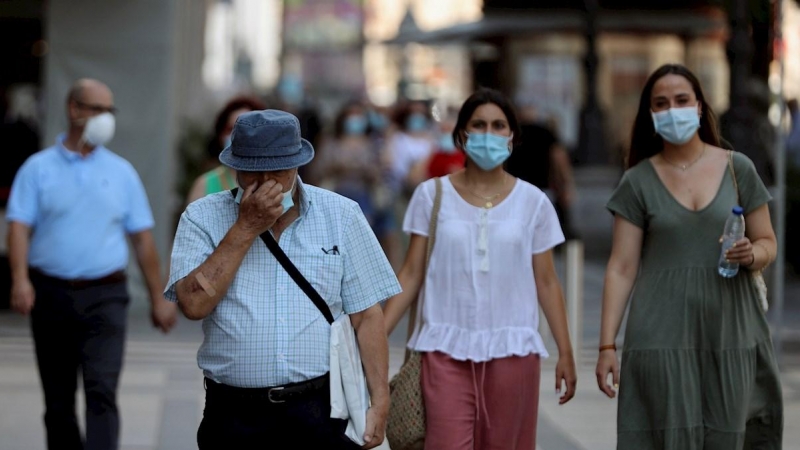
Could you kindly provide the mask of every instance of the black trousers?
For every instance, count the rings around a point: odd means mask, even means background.
[[[330,418],[330,405],[329,386],[325,387],[298,399],[288,401],[284,403],[271,403],[268,399],[261,397],[246,398],[228,395],[211,390],[206,390],[206,400],[203,419],[199,428],[197,437],[199,450],[225,450],[229,449],[246,450],[254,449],[265,450],[291,449],[326,450],[356,450],[362,448],[344,435],[347,424],[344,420]]]
[[[116,393],[123,357],[127,309],[129,301],[126,284],[122,282],[106,285],[72,289],[31,274],[37,298],[31,314],[31,324],[40,376],[45,400],[45,423],[49,450],[114,450],[118,448],[119,420]],[[82,374],[86,403],[86,437],[82,438],[78,427],[75,404],[79,368]]]

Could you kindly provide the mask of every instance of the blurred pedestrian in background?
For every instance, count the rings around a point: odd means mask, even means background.
[[[239,190],[210,195],[188,206],[182,216],[175,239],[167,297],[177,302],[187,318],[203,321],[204,341],[198,353],[198,363],[205,376],[206,404],[198,435],[199,449],[259,449],[263,448],[354,449],[362,448],[344,435],[348,421],[331,418],[329,363],[330,324],[290,276],[258,236],[269,233],[327,304],[334,319],[348,313],[356,332],[371,401],[366,420],[366,449],[382,443],[388,409],[388,348],[380,302],[400,291],[397,280],[357,204],[331,192],[308,185],[297,176],[297,168],[312,161],[315,149],[301,137],[297,118],[283,111],[270,110],[245,113],[235,123],[232,144],[221,153],[220,161],[237,172]]]
[[[218,157],[222,150],[230,145],[231,135],[235,121],[242,114],[249,111],[266,109],[266,105],[257,98],[248,96],[240,96],[230,100],[217,115],[214,125],[214,133],[207,146],[207,160],[204,166],[207,171],[195,180],[189,193],[186,202],[188,204],[206,195],[235,187],[235,171],[219,164]]]
[[[29,314],[45,402],[45,421],[48,447],[54,449],[108,450],[117,448],[120,425],[116,394],[123,356],[127,309],[129,302],[124,271],[128,263],[128,244],[125,236],[130,237],[150,295],[153,324],[166,333],[172,328],[176,319],[176,307],[163,299],[157,252],[151,230],[154,224],[146,193],[138,175],[129,163],[106,148],[115,131],[114,101],[110,89],[98,80],[80,79],[72,86],[67,99],[69,130],[58,137],[55,145],[36,154],[25,162],[15,177],[8,206],[10,260],[12,272],[12,308],[22,314]],[[81,437],[75,409],[78,370],[83,376],[86,407],[85,439]]]
[[[337,193],[357,202],[371,226],[375,220],[375,209],[372,195],[373,187],[377,185],[381,177],[380,157],[379,152],[369,134],[369,124],[367,112],[363,106],[356,102],[351,102],[342,107],[335,119],[332,137],[324,140],[318,156],[311,165],[311,171],[319,186]]]
[[[309,141],[315,148],[319,148],[323,132],[323,121],[319,114],[318,109],[313,102],[309,100],[303,81],[299,76],[292,74],[285,74],[279,81],[276,87],[275,92],[278,105],[278,109],[291,113],[299,120],[301,137]],[[309,166],[304,166],[299,168],[299,175],[303,178],[307,179],[309,174],[305,172]]]
[[[457,148],[453,139],[452,133],[455,126],[457,111],[451,111],[447,110],[438,125],[437,137],[433,153],[427,158],[417,163],[412,170],[412,179],[419,180],[426,180],[430,178],[446,176],[463,169],[466,161],[466,156],[463,151]]]
[[[542,189],[548,196],[553,203],[562,229],[567,240],[573,239],[577,237],[571,223],[570,210],[575,198],[575,187],[569,154],[556,136],[555,132],[543,119],[533,105],[528,104],[521,109],[521,141],[509,159],[506,166],[509,173]]]
[[[422,388],[426,411],[426,449],[535,449],[540,377],[540,359],[548,355],[538,329],[540,304],[551,328],[559,350],[555,384],[558,393],[564,381],[567,390],[559,394],[562,405],[575,396],[576,370],[568,330],[562,291],[554,267],[552,248],[564,240],[553,206],[541,190],[506,173],[503,166],[520,131],[511,103],[499,92],[482,88],[467,99],[461,108],[453,133],[454,145],[467,153],[466,169],[439,179],[426,181],[414,191],[403,226],[412,239],[399,278],[404,292],[388,300],[385,310],[386,330],[390,333],[416,297],[424,298],[417,327],[407,346],[422,353]],[[428,236],[435,197],[441,188],[436,236]],[[426,263],[427,239],[435,239],[428,267]]]
[[[665,65],[654,72],[644,86],[633,130],[627,171],[606,206],[614,215],[613,247],[605,278],[600,346],[596,372],[598,387],[612,399],[618,386],[618,449],[730,450],[748,448],[781,449],[783,414],[780,383],[769,328],[750,272],[766,267],[776,255],[776,243],[767,204],[771,197],[748,157],[721,149],[717,121],[694,74],[681,65]],[[740,264],[739,274],[730,279],[719,276],[720,238],[727,218],[737,203],[744,207],[747,235],[725,254],[729,261]],[[621,372],[614,343],[631,293]],[[613,375],[614,389],[607,384],[609,375]]]
[[[409,177],[415,164],[428,158],[434,150],[436,142],[429,108],[424,102],[416,101],[412,101],[398,106],[394,119],[397,129],[387,140],[387,155],[391,162],[392,172],[392,182],[396,193],[407,197],[425,177]]]

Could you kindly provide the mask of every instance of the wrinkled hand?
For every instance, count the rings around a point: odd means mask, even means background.
[[[366,428],[364,436],[365,444],[361,447],[364,449],[369,449],[374,448],[382,444],[385,438],[385,432],[388,413],[388,402],[377,404],[373,403],[367,412],[366,419]]]
[[[283,199],[282,185],[272,180],[270,180],[256,188],[256,182],[250,185],[244,190],[239,209],[239,217],[237,221],[242,227],[246,231],[254,236],[257,236],[269,230],[283,213],[283,209],[281,203]]]
[[[28,315],[31,311],[35,302],[35,291],[33,286],[29,279],[13,282],[12,287],[10,303],[11,309],[23,315]]]
[[[571,400],[575,396],[577,382],[576,367],[573,355],[570,354],[560,356],[556,368],[556,390],[557,394],[561,393],[562,380],[566,388],[565,392],[559,399],[559,404],[562,405]]]
[[[743,266],[750,266],[754,261],[753,245],[749,239],[746,237],[735,242],[732,247],[727,250],[726,257],[730,262],[739,264]],[[720,237],[720,244],[723,239]]]
[[[159,295],[151,300],[151,318],[153,326],[159,329],[163,333],[168,333],[173,328],[177,321],[177,304],[166,300],[162,295]]]
[[[616,394],[616,391],[619,387],[620,378],[619,373],[619,365],[616,354],[616,351],[608,349],[600,352],[596,369],[597,382],[599,389],[603,392],[610,398],[615,398]],[[613,374],[613,387],[607,384],[608,374]]]

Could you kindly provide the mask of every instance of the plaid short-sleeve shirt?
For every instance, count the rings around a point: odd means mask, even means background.
[[[329,370],[329,348],[330,326],[317,308],[288,275],[260,239],[256,239],[244,259],[228,291],[212,313],[203,322],[204,340],[198,352],[198,364],[208,378],[221,383],[241,387],[268,387],[303,381],[322,375]],[[298,179],[300,194],[300,216],[281,234],[279,244],[287,255],[327,302],[334,316],[359,312],[400,292],[399,283],[376,238],[356,203],[329,191],[304,184]],[[173,248],[170,277],[164,296],[177,302],[175,284],[204,262],[214,251],[238,217],[238,205],[229,191],[209,195],[189,205],[181,217]]]

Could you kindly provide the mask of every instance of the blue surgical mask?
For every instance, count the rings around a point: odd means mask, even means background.
[[[368,124],[367,120],[364,116],[360,115],[354,115],[346,118],[343,125],[344,130],[345,134],[350,135],[362,135],[366,132]]]
[[[496,135],[489,133],[472,133],[467,136],[464,150],[472,161],[476,163],[480,168],[486,171],[492,170],[503,164],[507,160],[511,153],[509,146],[512,137]]]
[[[438,144],[439,150],[443,153],[451,154],[456,152],[456,149],[452,135],[448,133],[444,133],[440,135]]]
[[[368,113],[369,123],[372,128],[379,131],[383,130],[387,127],[388,123],[386,116],[381,113],[374,111],[369,111]]]
[[[418,113],[412,113],[406,120],[406,129],[412,132],[425,131],[428,127],[428,120],[426,116],[422,114]]]
[[[651,112],[655,130],[665,141],[677,145],[686,144],[695,134],[700,126],[700,121],[697,106],[691,106],[680,108],[671,108],[667,110],[658,112]]]
[[[294,190],[296,183],[296,176],[291,187],[288,191],[284,192],[284,196],[282,200],[281,204],[283,208],[283,214],[290,210],[294,205],[293,196]]]

